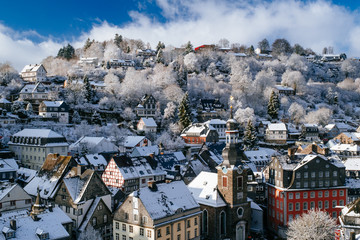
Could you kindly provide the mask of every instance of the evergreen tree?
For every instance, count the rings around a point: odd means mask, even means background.
[[[120,48],[120,45],[123,40],[122,35],[120,35],[116,33],[115,35],[114,42],[117,46],[118,47]]]
[[[189,104],[188,93],[186,92],[179,106],[178,110],[179,122],[181,126],[183,129],[190,125],[191,121],[191,112]]]
[[[156,57],[156,61],[157,63],[161,63],[164,64],[164,60],[162,48],[161,50],[161,47],[157,53]]]
[[[81,118],[78,112],[75,110],[73,113],[72,118],[72,122],[75,124],[80,124],[81,120]]]
[[[252,45],[247,49],[247,53],[250,55],[253,55],[255,51],[253,45]]]
[[[95,111],[92,116],[91,121],[93,124],[101,125],[102,122],[100,114],[96,111]]]
[[[273,91],[272,91],[268,104],[268,112],[269,116],[273,119],[277,119],[278,118],[278,114],[280,106],[280,103],[278,95]]]
[[[84,48],[85,51],[91,46],[94,41],[90,41],[90,39],[88,38],[85,43],[83,48]]]
[[[193,47],[190,41],[189,40],[185,47],[185,50],[184,55],[186,55],[191,52],[193,52]]]
[[[75,54],[75,49],[69,44],[66,46],[65,46],[58,51],[57,57],[59,57],[64,58],[68,60],[74,58]]]
[[[249,118],[249,120],[246,127],[243,140],[244,142],[244,150],[251,150],[255,148],[257,144],[257,134],[251,120]]]
[[[165,48],[165,44],[160,41],[159,42],[156,48],[156,51],[158,54],[159,50],[160,50]]]
[[[94,94],[89,81],[88,76],[87,78],[86,74],[83,80],[84,85],[83,86],[84,95],[87,101],[90,103],[93,99]]]

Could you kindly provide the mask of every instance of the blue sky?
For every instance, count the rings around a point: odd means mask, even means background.
[[[320,53],[324,46],[333,46],[336,52],[345,52],[350,56],[360,56],[360,47],[358,43],[360,36],[359,12],[360,8],[360,1],[354,0],[313,0],[309,1],[289,0],[254,0],[250,1],[240,0],[139,0],[78,1],[70,0],[39,0],[35,2],[18,0],[2,2],[0,12],[0,62],[8,61],[19,70],[25,64],[38,62],[50,55],[55,55],[61,46],[70,43],[76,47],[81,47],[88,37],[99,41],[110,40],[117,32],[128,38],[142,39],[145,43],[149,42],[154,48],[158,41],[163,41],[167,45],[179,46],[190,40],[195,45],[209,43],[216,43],[222,38],[227,38],[230,42],[256,46],[258,42],[264,38],[268,38],[270,42],[278,38],[287,38],[291,44],[298,43],[305,47],[309,47]]]

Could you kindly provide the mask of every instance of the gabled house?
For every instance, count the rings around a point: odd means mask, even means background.
[[[360,146],[360,133],[356,132],[343,132],[333,138],[333,140],[337,140],[339,143],[344,144],[355,144]]]
[[[57,122],[68,124],[69,122],[69,106],[63,101],[43,101],[39,106],[39,116],[41,116],[45,118],[49,118],[56,119]]]
[[[0,126],[3,127],[13,126],[17,124],[19,121],[19,117],[16,115],[12,115],[14,114],[9,113],[5,110],[0,108]]]
[[[266,142],[271,143],[285,144],[287,141],[287,128],[285,124],[283,123],[272,123],[267,126],[265,138]]]
[[[0,98],[0,108],[2,108],[2,109],[7,111],[8,112],[12,111],[11,110],[11,107],[12,103],[5,98]]]
[[[244,156],[246,160],[253,163],[256,167],[259,172],[266,166],[267,166],[270,161],[271,161],[271,157],[279,154],[278,152],[272,149],[268,148],[260,148],[256,150],[246,151],[244,151]]]
[[[149,157],[143,158],[145,157],[131,158],[123,155],[121,156],[115,156],[111,159],[102,176],[103,181],[107,186],[120,188],[124,193],[129,193],[143,187],[147,186],[147,181],[155,181],[160,182],[165,180],[166,172],[162,168],[153,158]]]
[[[147,95],[146,93],[141,99],[139,103],[135,109],[136,113],[138,117],[144,117],[148,118],[149,117],[155,117],[157,101],[156,100],[152,95]]]
[[[51,100],[49,94],[50,91],[48,86],[47,86],[40,82],[39,82],[35,84],[28,84],[24,86],[21,90],[19,94],[19,100],[23,101],[28,102],[32,105],[34,113],[38,113],[38,109],[41,102],[46,100],[50,101]]]
[[[144,157],[154,155],[158,155],[160,152],[159,146],[157,145],[151,145],[153,146],[136,147],[135,147],[130,155],[130,157]]]
[[[319,135],[319,129],[317,125],[315,124],[303,124],[301,128],[301,138],[307,141],[311,141],[311,142],[315,141],[319,141],[320,140]]]
[[[104,153],[117,153],[119,150],[117,146],[112,143],[107,139],[104,137],[93,137],[83,136],[74,143],[69,146],[69,149],[72,155],[77,154],[82,154],[89,153],[87,154]]]
[[[123,149],[123,151],[127,152],[131,152],[137,147],[142,147],[151,146],[152,144],[150,140],[144,136],[127,136],[124,142]]]
[[[226,125],[226,121],[219,119],[211,119],[205,122],[205,124],[212,127],[217,131],[219,136],[219,140],[223,140],[225,139]]]
[[[25,192],[17,183],[13,183],[8,182],[4,183],[0,183],[0,210],[3,214],[3,212],[11,210],[28,209],[31,207],[32,200],[30,195]]]
[[[358,239],[358,237],[354,237],[359,235],[360,233],[360,197],[356,200],[348,204],[341,210],[341,214],[339,218],[340,223],[341,227],[341,239],[350,239],[348,240]]]
[[[340,134],[340,131],[336,124],[329,124],[324,127],[325,131],[325,136],[327,139],[331,139],[335,137]]]
[[[15,159],[1,159],[0,157],[0,181],[7,181],[11,179],[14,180],[17,178],[17,171],[19,167]]]
[[[89,169],[82,173],[79,167],[74,167],[65,178],[63,178],[55,194],[54,199],[55,204],[59,206],[73,221],[76,229],[82,228],[85,229],[89,223],[95,228],[93,229],[102,228],[100,232],[104,233],[103,237],[110,236],[112,219],[111,218],[111,193],[96,172]],[[103,210],[101,211],[96,211],[97,210]]]
[[[311,154],[319,154],[327,156],[330,152],[330,149],[326,146],[322,144],[311,143],[311,144],[304,145],[300,145],[296,148],[294,150],[294,154],[298,156],[303,156]],[[293,155],[292,151],[293,150],[289,149],[290,153],[290,156]]]
[[[23,166],[31,169],[38,170],[42,167],[46,157],[51,153],[53,154],[57,153],[63,155],[68,155],[68,147],[69,145],[66,140],[65,137],[49,129],[24,129],[16,133],[10,137],[10,141],[8,143],[9,149],[15,153],[15,158],[20,161]]]
[[[201,214],[199,205],[185,185],[181,180],[169,183],[157,184],[153,182],[149,182],[149,187],[142,188],[136,191],[132,192],[115,212],[113,225],[114,229],[113,239],[146,239],[150,240],[161,239],[187,239],[200,240],[200,214]]]
[[[77,165],[74,159],[70,156],[62,156],[58,154],[49,154],[46,159],[43,165],[36,176],[23,188],[28,194],[32,196],[34,200],[37,195],[39,190],[40,197],[47,203],[53,202],[56,191],[57,192],[59,185],[63,179],[71,169],[73,167]]]
[[[47,72],[43,65],[42,64],[38,65],[39,64],[33,64],[35,65],[30,64],[25,66],[20,73],[21,76],[24,81],[33,82],[38,82],[45,81]]]
[[[216,119],[220,117],[220,114],[224,112],[224,105],[218,100],[220,99],[201,99],[197,110],[198,116],[197,116],[199,121],[202,122],[212,119]]]
[[[144,131],[146,133],[156,133],[157,129],[157,125],[153,118],[152,117],[148,118],[141,117],[137,125],[137,130],[140,131]]]
[[[207,126],[209,125],[198,123],[194,123],[196,124],[192,124],[184,129],[181,134],[181,136],[184,140],[186,144],[195,144],[199,145],[204,143],[217,142],[218,142],[219,138],[219,135],[217,131],[211,126]]]
[[[348,158],[360,155],[360,146],[355,144],[337,144],[333,146],[329,149],[334,153],[335,153],[340,157],[344,159],[344,158]]]
[[[269,228],[276,232],[282,231],[286,228],[287,224],[295,219],[303,213],[311,209],[320,209],[326,211],[335,219],[339,216],[340,210],[337,206],[344,206],[347,200],[347,187],[345,184],[345,166],[339,159],[331,158],[327,158],[321,155],[308,155],[299,160],[290,159],[287,155],[282,156],[277,156],[273,158],[269,165],[269,178],[267,183],[268,207],[268,218]]]

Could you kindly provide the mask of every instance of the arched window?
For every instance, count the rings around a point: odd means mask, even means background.
[[[205,209],[202,214],[202,226],[203,234],[207,234],[208,232],[208,213],[206,209]]]
[[[220,215],[220,233],[221,235],[225,235],[226,233],[226,214],[223,210]]]

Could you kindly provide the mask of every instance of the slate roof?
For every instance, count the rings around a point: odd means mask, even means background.
[[[0,172],[4,172],[17,171],[19,167],[16,161],[14,160],[16,159],[0,159]]]

